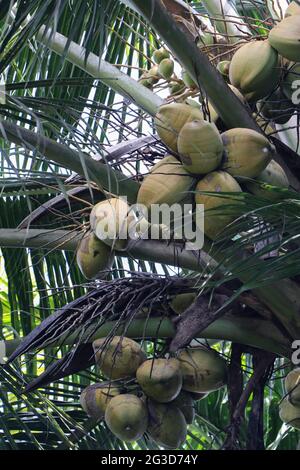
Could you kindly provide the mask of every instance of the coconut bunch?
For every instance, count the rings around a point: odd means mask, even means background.
[[[280,405],[279,415],[282,421],[287,424],[297,429],[300,429],[300,368],[295,368],[286,376],[285,383],[285,387],[287,395],[283,400]]]
[[[272,159],[276,150],[265,135],[250,129],[236,128],[220,133],[216,125],[204,119],[201,110],[184,103],[172,103],[161,106],[155,118],[155,124],[157,132],[164,144],[178,157],[167,155],[156,165],[142,183],[138,195],[137,201],[149,208],[154,204],[167,204],[182,203],[188,195],[194,195],[194,203],[204,205],[205,233],[210,239],[215,239],[225,226],[234,220],[232,213],[232,205],[242,204],[241,194],[242,190],[240,184],[241,180],[246,191],[268,198],[278,198],[278,191],[269,191],[272,186],[287,188],[289,184],[287,177],[282,167]],[[221,197],[216,193],[228,193],[225,197]]]
[[[109,340],[105,338],[94,341],[93,346],[97,364],[103,376],[107,378],[109,382],[91,385],[82,392],[80,400],[82,406],[88,415],[96,420],[104,420],[113,434],[123,441],[134,441],[142,437],[145,433],[160,446],[167,448],[177,448],[186,441],[187,426],[193,422],[195,415],[195,402],[207,396],[207,394],[224,386],[227,381],[227,369],[226,362],[214,351],[204,347],[190,348],[181,351],[176,358],[148,358],[138,343],[129,338],[116,336]]]

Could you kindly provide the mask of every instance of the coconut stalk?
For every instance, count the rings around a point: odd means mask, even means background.
[[[120,71],[118,68],[100,58],[95,53],[90,53],[86,57],[86,49],[75,42],[71,41],[60,33],[54,32],[48,27],[42,26],[36,35],[36,39],[54,52],[60,55],[96,79],[99,79],[103,83],[127,99],[136,104],[142,109],[152,116],[156,114],[158,107],[162,104],[163,100],[159,96],[143,86],[134,79]]]
[[[240,40],[241,36],[248,35],[252,36],[248,27],[245,23],[240,17],[232,3],[226,0],[202,0],[202,3],[212,19],[216,20],[215,23],[217,28],[219,32],[225,35],[229,42],[234,43]]]
[[[85,153],[80,153],[64,145],[58,143],[51,139],[7,121],[0,121],[0,130],[3,138],[7,140],[23,147],[31,151],[38,151],[48,159],[83,176],[97,184],[100,189],[104,189],[117,195],[127,195],[129,202],[135,202],[139,186],[139,184],[129,179],[119,171],[110,168],[110,166],[95,160]]]
[[[224,318],[217,320],[199,333],[200,337],[205,339],[224,340],[235,342],[263,349],[274,353],[277,355],[289,358],[291,353],[288,341],[270,321],[258,319],[248,319],[240,317]],[[173,323],[169,318],[159,318],[138,319],[131,321],[129,325],[120,325],[115,331],[116,321],[107,322],[95,331],[93,326],[87,329],[81,339],[82,343],[93,330],[93,334],[89,339],[89,343],[99,338],[106,337],[113,331],[115,335],[120,335],[124,334],[130,338],[173,338],[176,332]],[[10,356],[18,346],[22,340],[15,339],[13,340],[4,340],[0,341],[0,364],[5,362],[4,358]],[[58,341],[53,340],[50,345],[52,347],[61,346],[62,343],[66,345],[73,345],[78,338],[78,331]]]
[[[186,269],[197,272],[202,272],[205,267],[209,264],[212,270],[216,268],[216,261],[222,263],[222,253],[216,252],[210,249],[210,256],[206,254],[208,246],[199,252],[184,250],[182,246],[171,243],[167,244],[156,240],[139,240],[130,242],[126,251],[117,252],[117,255],[125,257],[131,256],[137,259],[156,262]],[[286,329],[292,339],[298,339],[300,332],[300,288],[295,282],[289,279],[284,279],[271,285],[253,289],[254,294],[272,311],[280,322]],[[60,230],[55,231],[40,229],[19,230],[17,229],[0,229],[0,246],[14,248],[36,248],[50,250],[58,249],[75,251],[83,234]],[[246,285],[249,280],[248,274],[242,273],[241,279]]]

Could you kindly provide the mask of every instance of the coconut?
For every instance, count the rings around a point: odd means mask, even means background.
[[[217,128],[214,124],[204,120],[194,120],[185,124],[182,128],[179,133],[177,142],[178,150],[180,154],[182,163],[185,169],[191,173],[199,175],[209,173],[218,167],[221,162],[223,151],[223,146],[222,139]]]
[[[220,61],[217,65],[217,69],[223,76],[227,78],[229,75],[230,61],[226,60],[222,61]]]
[[[185,85],[189,88],[193,89],[198,88],[198,84],[194,81],[187,71],[183,70],[182,71],[182,79]]]
[[[112,379],[119,379],[127,377],[134,377],[139,366],[146,360],[146,356],[139,344],[129,338],[117,336],[114,336],[111,341],[106,338],[97,339],[93,343],[93,347],[95,355],[96,363],[107,378]]]
[[[183,413],[179,408],[170,404],[163,404],[152,401],[150,401],[148,406],[150,418],[149,425],[147,430],[150,436],[158,445],[168,449],[175,449],[181,446],[186,441],[187,425]]]
[[[180,131],[184,124],[195,119],[203,119],[203,115],[201,111],[194,107],[181,103],[172,103],[170,104],[162,105],[159,109],[155,117],[155,126],[158,134],[162,141],[171,149],[177,153],[177,138]]]
[[[148,415],[147,408],[143,400],[135,395],[129,394],[122,394],[112,398],[106,408],[105,415],[105,422],[114,435],[123,441],[130,442],[141,438],[147,429],[148,423]]]
[[[289,186],[289,181],[285,172],[281,166],[274,160],[272,160],[263,171],[256,177],[257,183],[251,181],[245,183],[248,191],[257,196],[263,197],[271,200],[275,201],[281,198],[281,196],[278,192],[272,191],[268,187],[268,185],[287,189]]]
[[[169,88],[170,94],[177,94],[183,92],[185,89],[185,85],[183,81],[181,80],[177,81],[170,81],[169,84]]]
[[[284,423],[293,427],[300,430],[300,406],[295,406],[289,402],[290,401],[286,398],[281,402],[279,410],[279,414],[280,418]]]
[[[210,173],[200,180],[196,187],[196,191],[195,198],[196,204],[204,204],[204,232],[210,239],[215,239],[219,232],[228,224],[234,220],[235,216],[229,213],[230,211],[230,207],[227,208],[227,215],[224,214],[224,206],[230,206],[238,204],[241,204],[241,199],[238,194],[237,197],[226,195],[224,197],[215,195],[205,194],[201,194],[198,192],[228,193],[239,193],[242,191],[238,183],[230,174],[223,171],[217,171]]]
[[[185,198],[195,182],[190,174],[185,169],[181,163],[173,156],[166,156],[156,165],[152,169],[150,174],[146,176],[140,187],[137,198],[137,203],[142,204],[148,209],[150,209],[152,204],[166,204],[171,205],[179,202]]]
[[[272,92],[279,82],[280,76],[280,71],[278,55],[276,51],[272,48],[267,40],[265,41],[253,41],[244,45],[237,50],[233,56],[230,65],[229,74],[230,82],[241,91],[248,101],[256,100],[262,98]]]
[[[183,376],[183,389],[192,392],[208,392],[216,390],[224,386],[227,382],[227,367],[226,362],[214,351],[201,346],[196,348],[187,348],[179,353],[178,358]]]
[[[300,63],[291,63],[288,68],[283,78],[282,86],[283,92],[288,99],[291,100],[293,99],[293,95],[297,92],[297,89],[294,84],[296,81],[300,81]]]
[[[179,394],[170,404],[171,405],[178,407],[182,412],[185,418],[187,424],[192,424],[193,421],[195,417],[195,407],[193,398],[191,393],[182,390]]]
[[[157,64],[159,64],[162,60],[167,59],[171,56],[170,55],[168,51],[163,47],[161,47],[161,48],[154,51],[152,57],[153,61]]]
[[[290,403],[295,406],[300,407],[300,368],[298,367],[291,371],[286,377],[285,382],[285,386],[286,390],[289,395],[288,399],[289,399]]]
[[[296,1],[292,1],[289,5],[285,11],[285,18],[291,16],[296,15],[300,15],[300,6]]]
[[[264,135],[251,129],[239,128],[235,128],[227,131],[221,135],[225,150],[225,156],[221,168],[233,176],[242,176],[254,178],[264,170],[271,160],[275,152],[275,148]]]
[[[103,419],[107,405],[113,397],[120,394],[119,388],[112,385],[106,385],[99,383],[90,385],[83,390],[80,396],[80,403],[85,412],[91,417],[97,420]]]
[[[81,240],[78,246],[76,254],[76,261],[83,275],[88,279],[104,277],[107,273],[103,272],[111,268],[114,258],[114,253],[110,247],[96,237],[93,232],[87,232]]]
[[[159,71],[159,67],[160,66],[156,65],[152,67],[151,67],[147,73],[146,75],[148,78],[151,84],[155,84],[158,83],[161,77],[161,75]]]
[[[118,250],[122,250],[126,248],[128,241],[128,230],[129,224],[133,223],[135,218],[127,202],[119,198],[110,198],[96,204],[93,208],[90,215],[90,222],[91,228],[98,239],[100,239],[108,245]]]
[[[137,370],[136,375],[137,381],[145,394],[149,397],[159,402],[165,403],[175,399],[181,390],[182,382],[182,376],[178,359],[166,359],[162,358],[158,359],[148,360],[141,364]]]
[[[293,105],[284,95],[279,89],[274,92],[266,99],[262,100],[257,103],[257,108],[259,113],[266,119],[271,120],[278,124],[286,124],[290,119],[294,113],[295,109]]]
[[[171,76],[172,77],[174,70],[174,63],[172,59],[167,58],[165,59],[164,59],[159,63],[158,72],[165,80],[170,80]]]
[[[285,58],[292,61],[300,62],[300,26],[299,15],[293,15],[289,16],[281,21],[270,31],[268,39],[271,46],[281,55]]]
[[[179,294],[173,298],[173,299],[170,304],[171,308],[178,314],[182,314],[195,300],[196,298],[196,294],[194,293],[182,293],[184,294]]]

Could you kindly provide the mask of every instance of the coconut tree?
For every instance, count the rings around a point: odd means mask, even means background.
[[[279,420],[279,404],[286,395],[283,379],[297,363],[300,333],[299,236],[299,104],[289,94],[298,69],[284,58],[275,69],[279,79],[258,99],[246,101],[231,90],[225,65],[243,44],[265,45],[270,30],[284,17],[289,1],[249,2],[158,0],[97,0],[69,2],[12,0],[1,8],[1,28],[0,69],[2,77],[1,110],[1,215],[0,219],[1,273],[1,329],[0,449],[156,449],[159,445],[146,433],[135,443],[126,443],[116,437],[103,421],[87,416],[78,399],[87,386],[106,380],[94,363],[93,341],[106,338],[107,345],[114,336],[134,338],[151,358],[175,357],[189,344],[211,347],[226,360],[228,369],[227,385],[195,403],[196,414],[181,445],[182,449],[296,449],[299,437],[288,419]],[[78,247],[90,231],[90,213],[95,204],[112,197],[127,197],[128,204],[134,204],[146,175],[170,150],[154,120],[164,103],[180,103],[200,111],[207,122],[214,121],[220,134],[235,128],[254,131],[276,149],[273,156],[288,181],[283,189],[275,182],[260,183],[254,176],[236,176],[241,189],[239,204],[233,204],[231,190],[212,194],[223,203],[215,217],[230,216],[214,240],[206,237],[201,250],[189,250],[185,239],[137,239],[105,249],[113,265],[105,264],[95,281],[85,279],[83,265],[78,256]],[[176,68],[170,72],[156,69],[152,54],[163,45]],[[137,389],[136,381],[131,379],[121,383],[126,394]],[[177,308],[175,302],[182,293],[190,301]],[[194,188],[189,193],[193,200],[201,192]],[[265,59],[260,51],[256,63]],[[299,8],[294,1],[289,11]]]

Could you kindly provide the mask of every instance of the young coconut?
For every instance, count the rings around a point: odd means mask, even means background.
[[[291,16],[296,15],[300,15],[300,6],[296,1],[292,1],[289,5],[285,11],[285,15],[284,16],[285,18]]]
[[[265,41],[253,41],[244,45],[237,50],[233,56],[230,65],[229,74],[230,82],[241,91],[248,101],[253,101],[262,98],[272,92],[279,82],[280,76],[280,71],[278,55],[276,51],[272,48],[267,40]]]
[[[164,203],[170,205],[178,203],[186,197],[188,193],[194,185],[194,178],[188,173],[180,162],[174,157],[169,155],[165,157],[153,167],[150,174],[146,176],[140,187],[137,198],[137,203],[142,204],[148,209],[150,209],[152,204],[162,204]]]
[[[122,394],[112,398],[106,408],[105,415],[105,422],[113,434],[121,440],[128,442],[135,441],[141,438],[147,429],[148,423],[148,414],[146,404],[138,397],[131,394]]]
[[[182,70],[182,75],[181,73],[182,79],[183,81],[186,86],[187,87],[193,89],[199,88],[198,87],[198,85],[192,78],[186,70]]]
[[[118,387],[111,385],[106,385],[99,383],[90,385],[83,390],[80,396],[80,403],[82,407],[89,417],[99,420],[104,418],[105,411],[108,404],[113,397],[118,395],[121,393]]]
[[[227,131],[222,134],[221,135],[225,150],[224,155],[225,157],[222,164],[222,169],[233,176],[242,176],[254,178],[264,170],[271,160],[275,152],[275,147],[271,144],[267,138],[258,132],[250,129],[240,128],[235,128]]]
[[[114,258],[114,253],[110,247],[100,240],[91,231],[82,238],[78,246],[76,254],[76,260],[82,274],[88,279],[93,279],[107,276],[105,272],[111,268]]]
[[[174,80],[169,82],[169,90],[171,95],[176,94],[182,93],[185,89],[185,85],[183,81],[182,80],[176,81],[175,82]]]
[[[191,424],[194,420],[195,416],[195,410],[194,399],[192,398],[192,394],[183,390],[179,393],[179,395],[169,404],[178,407],[182,412],[185,418],[187,424]]]
[[[229,75],[230,61],[226,60],[222,61],[220,61],[217,65],[217,69],[225,78],[229,77]]]
[[[286,390],[289,395],[288,398],[291,404],[295,406],[300,407],[300,368],[298,367],[293,370],[286,376],[285,381],[285,386]]]
[[[280,418],[284,423],[293,427],[300,430],[300,408],[299,406],[295,406],[291,404],[287,397],[281,403],[279,409],[279,414]]]
[[[192,392],[210,392],[218,389],[224,386],[227,382],[227,366],[225,361],[213,350],[208,349],[204,347],[199,347],[195,348],[188,348],[180,352],[177,359],[180,361],[181,369],[183,376],[183,389]]]
[[[289,185],[289,181],[285,172],[281,166],[274,160],[272,160],[267,166],[256,178],[256,182],[249,181],[245,183],[245,185],[248,191],[257,196],[262,197],[274,201],[278,200],[282,197],[277,191],[273,191],[267,186],[270,185],[275,186],[275,187],[288,189]]]
[[[170,80],[173,74],[174,70],[174,63],[172,59],[167,58],[165,59],[164,59],[159,63],[158,70],[159,75],[163,77],[166,80]]]
[[[99,367],[102,373],[109,379],[119,379],[127,377],[134,377],[138,368],[147,358],[145,354],[138,343],[129,338],[117,336],[114,336],[111,341],[106,338],[102,338],[98,339],[93,342],[93,347],[95,355],[96,363]]]
[[[136,374],[137,381],[145,394],[149,397],[159,402],[165,403],[174,400],[180,392],[182,385],[182,376],[180,368],[180,364],[178,360],[173,358],[167,359],[160,358],[162,359],[151,359],[144,362],[138,367]]]
[[[110,198],[96,204],[93,208],[90,215],[90,222],[91,228],[98,239],[117,250],[122,250],[126,248],[128,241],[128,227],[135,219],[134,214],[130,212],[130,208],[126,201],[119,198]]]
[[[204,204],[204,234],[213,240],[225,227],[227,225],[235,219],[234,215],[230,214],[233,205],[241,204],[241,198],[239,194],[242,190],[238,183],[230,174],[223,171],[217,171],[210,173],[200,180],[196,187],[196,191],[195,198],[196,204]],[[207,194],[202,194],[199,192],[205,192],[220,193],[220,196]],[[223,198],[221,193],[237,193],[237,197],[225,194]]]
[[[175,449],[182,445],[186,441],[187,425],[183,413],[179,408],[170,404],[164,404],[148,400],[149,417],[150,417],[147,431],[152,439],[159,445],[167,449]]]
[[[281,21],[270,31],[268,39],[271,46],[281,55],[285,58],[292,61],[300,62],[300,26],[299,15],[293,15],[289,16]]]
[[[169,52],[163,47],[161,47],[161,48],[154,51],[152,57],[153,61],[157,64],[160,64],[161,61],[165,59],[168,59],[170,56]]]
[[[217,128],[214,124],[204,120],[194,120],[185,124],[179,132],[177,143],[178,149],[183,166],[188,172],[199,175],[208,173],[216,169],[220,165],[223,152],[223,144],[222,139]]]
[[[184,124],[195,119],[203,119],[203,114],[199,109],[182,103],[172,103],[170,104],[162,105],[159,109],[155,117],[155,124],[156,130],[163,143],[177,153],[177,141],[178,135]]]

